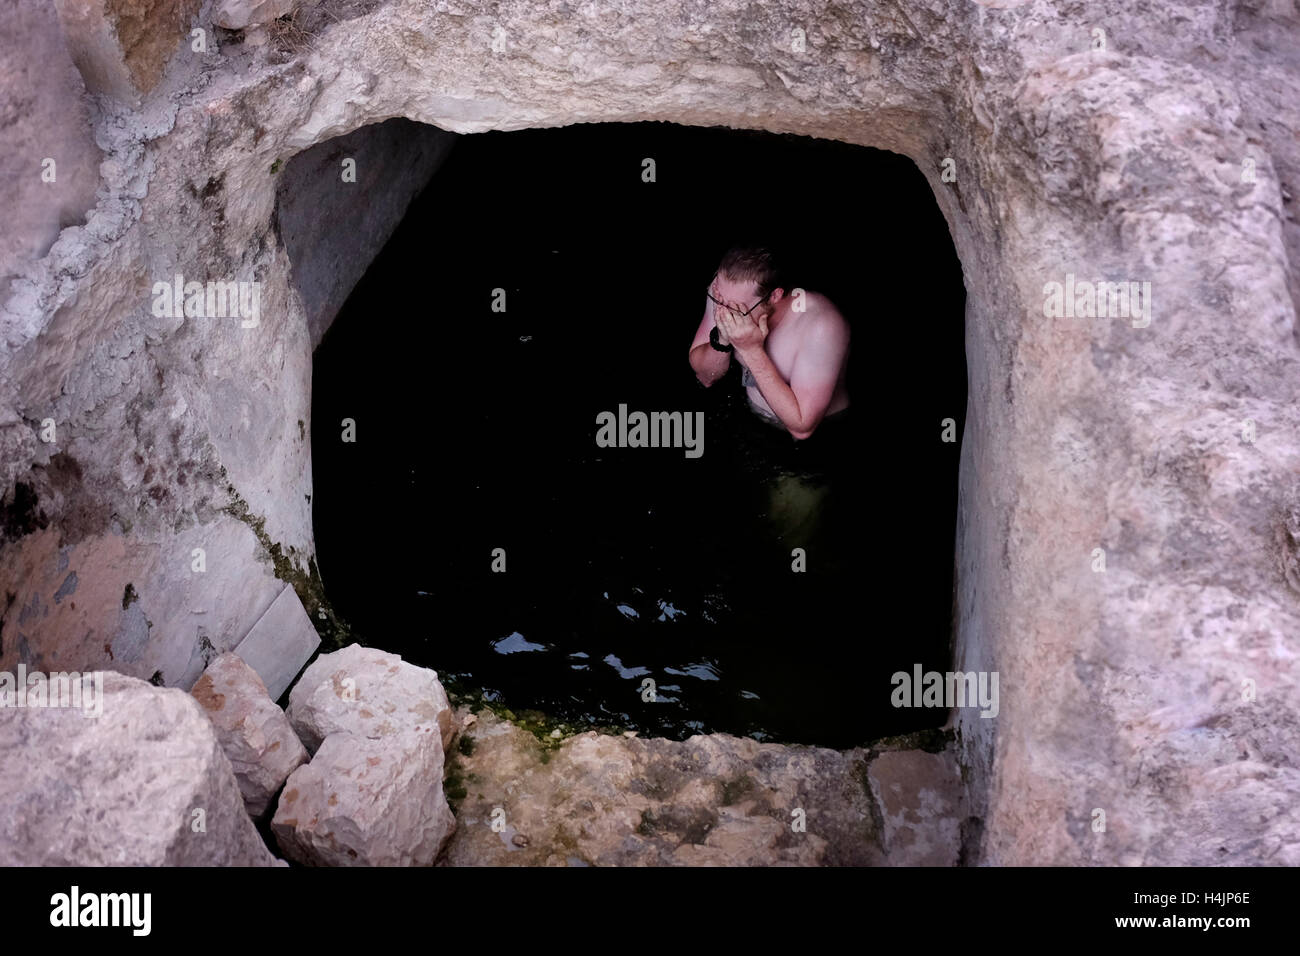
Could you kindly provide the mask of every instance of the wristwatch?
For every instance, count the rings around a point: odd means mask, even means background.
[[[721,352],[728,353],[733,351],[733,346],[729,344],[724,346],[720,344],[718,336],[719,330],[716,325],[710,330],[709,341],[712,348]]]

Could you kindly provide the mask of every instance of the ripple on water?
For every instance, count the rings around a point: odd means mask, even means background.
[[[548,650],[546,645],[529,642],[520,632],[516,631],[506,637],[492,642],[492,649],[499,654],[507,654]]]

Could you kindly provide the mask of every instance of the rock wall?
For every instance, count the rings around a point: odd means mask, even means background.
[[[288,580],[323,631],[333,625],[312,561],[309,424],[310,351],[319,334],[274,221],[279,177],[294,154],[398,116],[460,134],[601,121],[655,120],[768,129],[886,148],[910,156],[930,180],[965,269],[970,390],[960,476],[956,665],[999,672],[1003,699],[995,720],[966,708],[955,715],[971,813],[984,820],[977,860],[988,863],[1300,863],[1300,775],[1293,758],[1300,721],[1300,439],[1296,174],[1300,161],[1300,16],[1292,0],[1190,3],[903,0],[848,3],[624,0],[603,6],[560,1],[320,3],[243,34],[213,30],[200,12],[183,25],[208,29],[206,53],[180,43],[174,4],[140,5],[157,44],[120,40],[131,88],[91,82],[85,30],[67,35],[96,100],[92,133],[103,152],[97,205],[10,285],[0,311],[1,666],[57,660],[177,681],[240,640]],[[156,288],[179,274],[187,281],[259,282],[257,323],[155,310]],[[1150,283],[1149,318],[1048,315],[1045,288],[1078,280]],[[322,217],[346,204],[352,183],[315,184]]]
[[[384,246],[410,203],[435,172],[455,142],[455,134],[399,118],[359,128],[346,135],[335,137],[295,155],[279,178],[277,197],[277,231],[292,264],[292,284],[302,297],[313,351],[379,249]],[[360,169],[364,178],[346,190],[339,187]]]
[[[82,222],[95,201],[100,155],[92,137],[83,81],[71,58],[56,11],[49,5],[7,0],[0,4],[0,77],[8,94],[0,100],[0,132],[5,148],[0,153],[0,178],[5,198],[5,227],[0,236],[0,289],[6,289],[24,262],[44,256],[63,228]]]

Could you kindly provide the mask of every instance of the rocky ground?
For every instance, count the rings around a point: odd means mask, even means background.
[[[509,720],[488,709],[456,708],[459,735],[448,762],[447,791],[457,815],[457,828],[438,863],[451,866],[682,865],[956,865],[967,820],[950,738],[939,732],[913,735],[846,751],[768,744],[724,734],[699,735],[678,741],[596,731],[568,734],[537,717]]]
[[[758,742],[725,734],[697,735],[680,742],[603,729],[578,732],[536,714],[449,703],[435,672],[373,648],[352,646],[317,657],[292,690],[287,714],[271,700],[259,675],[235,654],[223,654],[200,676],[191,695],[111,672],[84,714],[69,706],[0,706],[0,865],[285,865],[273,853],[306,866],[808,866],[953,865],[963,862],[963,841],[972,837],[950,734],[934,730],[846,751]],[[23,766],[24,755],[41,752],[38,768]]]

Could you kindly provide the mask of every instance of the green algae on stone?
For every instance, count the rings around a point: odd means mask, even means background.
[[[741,776],[722,783],[722,805],[727,806],[735,804],[747,794],[754,790],[755,784],[752,778],[747,776]]]
[[[919,750],[933,754],[942,753],[955,738],[954,732],[934,728],[927,728],[920,730],[895,736],[879,738],[866,746],[874,755],[883,752],[905,750]]]
[[[444,788],[446,796],[453,811],[459,808],[459,804],[467,797],[468,792],[466,788],[459,779],[450,779],[445,782]]]
[[[458,811],[460,803],[467,798],[466,776],[458,755],[454,751],[445,754],[443,789],[450,808],[454,813]]]
[[[232,484],[227,480],[226,488],[230,501],[222,510],[249,527],[269,557],[276,577],[293,587],[324,645],[335,651],[354,641],[352,629],[334,610],[326,595],[314,558],[308,558],[306,572],[299,568],[290,557],[285,555],[279,542],[272,541],[265,529],[265,517],[254,513]],[[226,471],[223,465],[220,470],[222,477],[226,479]],[[291,547],[289,552],[293,553],[297,550]]]
[[[872,790],[869,777],[869,768],[870,758],[856,761],[849,774],[859,785],[864,793],[870,816],[864,818],[860,823],[865,838],[870,842],[880,846],[883,853],[883,835],[885,831],[885,823],[883,811],[879,805]]]
[[[440,678],[453,706],[465,706],[473,713],[478,714],[486,710],[528,732],[546,749],[552,749],[562,744],[565,740],[582,733],[593,731],[605,736],[622,736],[629,728],[613,724],[600,724],[567,718],[560,719],[536,709],[521,710],[518,714],[512,709],[499,702],[486,699],[486,690],[469,684],[452,676]],[[557,730],[561,733],[557,738],[551,734]]]

